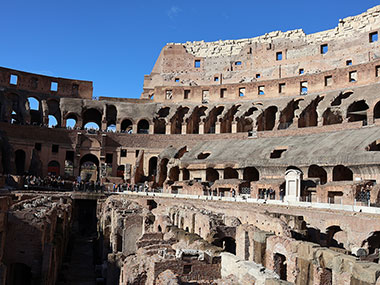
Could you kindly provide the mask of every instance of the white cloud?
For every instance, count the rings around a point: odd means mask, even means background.
[[[169,18],[173,18],[177,16],[182,10],[182,9],[177,6],[173,6],[175,5],[171,6],[169,10],[168,9],[167,14]]]

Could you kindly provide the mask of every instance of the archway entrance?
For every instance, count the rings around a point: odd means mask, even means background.
[[[15,159],[16,169],[16,173],[17,175],[21,175],[24,174],[25,170],[25,160],[26,156],[25,151],[21,150],[17,150],[15,153]]]
[[[81,158],[80,163],[80,176],[83,182],[84,181],[97,181],[99,178],[99,161],[97,157],[95,155],[91,154],[86,154]]]
[[[287,271],[286,258],[284,255],[277,253],[274,256],[274,271],[279,275],[281,280],[287,280]]]
[[[48,168],[48,173],[51,175],[57,176],[60,175],[60,164],[56,161],[51,161],[50,163],[49,161]]]

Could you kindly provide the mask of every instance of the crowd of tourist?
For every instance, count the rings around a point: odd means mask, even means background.
[[[24,177],[24,187],[28,189],[35,188],[35,187],[42,188],[40,187],[47,188],[52,188],[60,190],[69,187],[68,183],[71,183],[67,181],[66,181],[59,176],[50,175],[46,176],[43,178],[32,175],[27,175],[25,176]]]

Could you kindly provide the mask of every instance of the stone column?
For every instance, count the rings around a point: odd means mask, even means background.
[[[170,123],[166,123],[165,134],[171,134],[171,124]]]
[[[215,125],[215,134],[220,134],[221,130],[221,123],[220,122],[216,122]]]
[[[204,134],[204,123],[202,120],[199,124],[199,134]]]
[[[232,121],[231,126],[231,133],[237,133],[237,122],[236,121]]]
[[[217,169],[219,176],[219,180],[224,179],[224,170],[222,169]]]
[[[244,180],[243,179],[243,175],[244,169],[237,169],[238,175],[238,179]]]
[[[183,123],[182,126],[181,130],[181,134],[186,134],[187,130],[187,123]]]
[[[133,134],[137,134],[137,124],[134,123],[132,126],[132,132]]]
[[[147,133],[152,134],[154,133],[154,124],[149,124],[149,132]]]

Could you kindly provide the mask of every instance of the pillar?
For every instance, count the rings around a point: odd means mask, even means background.
[[[154,133],[154,124],[149,124],[149,132],[147,133],[152,134]]]
[[[237,122],[235,121],[234,120],[231,124],[231,133],[237,133]]]
[[[215,125],[215,134],[220,134],[221,130],[221,123],[220,122],[216,122]]]
[[[165,134],[171,134],[171,124],[170,123],[166,123],[165,132]]]
[[[219,175],[219,180],[224,179],[224,170],[222,169],[217,169],[217,171]]]
[[[184,123],[183,122],[181,130],[181,134],[186,134],[187,132],[187,125],[188,124]]]
[[[204,121],[200,122],[199,127],[199,132],[197,133],[202,134],[204,134],[204,122],[202,122]]]
[[[132,132],[133,134],[137,134],[137,124],[133,123],[132,128]]]

